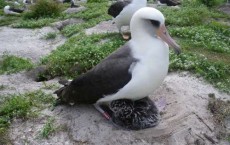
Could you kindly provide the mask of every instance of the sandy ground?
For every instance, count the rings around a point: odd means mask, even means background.
[[[1,27],[0,30],[0,43],[1,41],[0,50],[0,56],[4,53],[15,55],[26,58],[28,58],[34,62],[38,62],[42,56],[49,54],[52,50],[56,49],[57,46],[62,44],[65,42],[65,38],[60,35],[59,35],[53,40],[45,40],[44,37],[47,33],[52,32],[57,32],[59,31],[51,27],[45,27],[41,29],[33,29],[35,30],[27,29],[15,29],[7,27]]]
[[[128,131],[117,128],[104,118],[90,105],[66,106],[58,106],[53,111],[49,108],[43,110],[38,118],[24,122],[20,120],[14,120],[10,128],[10,137],[14,145],[22,145],[26,144],[33,145],[115,145],[185,145],[208,145],[213,144],[203,136],[205,134],[211,137],[215,140],[217,145],[229,145],[230,143],[222,141],[217,141],[215,133],[215,127],[212,116],[207,108],[208,100],[208,93],[214,93],[218,99],[230,100],[230,96],[219,92],[200,78],[197,78],[186,72],[182,72],[180,73],[172,73],[167,76],[164,82],[159,89],[152,93],[151,97],[153,101],[163,100],[166,102],[166,106],[161,112],[161,121],[157,127],[138,131]],[[12,54],[32,59],[37,62],[40,57],[48,54],[51,50],[55,49],[55,45],[60,43],[56,43],[52,48],[49,41],[40,39],[43,33],[47,33],[49,28],[45,28],[33,30],[21,29],[14,29],[6,27],[0,28],[0,39],[1,43],[0,54],[7,50]],[[44,84],[40,82],[35,82],[31,79],[27,78],[24,71],[16,74],[0,76],[0,85],[8,86],[4,90],[0,90],[0,94],[17,93],[21,93],[39,89],[44,87]],[[39,138],[39,132],[49,117],[54,117],[56,126],[60,126],[63,127],[47,139],[43,139]],[[86,32],[98,32],[96,31],[106,32],[110,30],[100,30],[106,28],[110,29],[110,22],[102,22],[103,26],[98,25],[93,28],[86,30]],[[57,83],[57,79],[46,82],[48,84]],[[18,32],[24,36],[19,37]],[[32,46],[31,50],[26,46]],[[10,37],[13,41],[8,40]],[[61,39],[59,42],[65,41]],[[7,39],[3,37],[9,37]],[[48,91],[52,92],[53,90]]]
[[[201,79],[196,78],[185,72],[182,73],[172,73],[168,75],[160,88],[151,95],[151,98],[155,101],[163,98],[166,102],[166,106],[161,113],[161,122],[157,127],[138,131],[126,131],[115,127],[108,121],[104,118],[90,105],[66,106],[58,106],[52,112],[50,108],[43,111],[38,119],[21,122],[19,120],[15,120],[11,127],[11,138],[15,144],[21,145],[26,143],[31,144],[74,144],[105,145],[109,144],[120,145],[128,144],[141,145],[185,145],[190,142],[193,145],[196,140],[200,140],[207,145],[212,144],[203,135],[204,133],[216,140],[218,145],[227,145],[230,143],[224,142],[218,142],[215,136],[215,128],[212,116],[207,109],[208,99],[208,93],[214,93],[217,98],[222,98],[225,100],[230,100],[230,96],[219,92],[211,86],[206,83]],[[65,130],[59,131],[46,140],[38,138],[39,132],[45,123],[48,117],[55,117],[56,124],[63,126],[65,126]],[[36,87],[32,83],[31,87]]]

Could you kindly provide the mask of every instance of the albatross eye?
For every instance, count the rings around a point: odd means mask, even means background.
[[[150,20],[151,24],[155,27],[158,28],[160,27],[160,22],[156,20]]]

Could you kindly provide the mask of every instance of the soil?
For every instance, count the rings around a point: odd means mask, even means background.
[[[0,57],[3,53],[15,55],[21,57],[27,58],[36,63],[40,60],[40,58],[46,55],[47,55],[59,45],[63,44],[65,42],[65,38],[63,36],[59,35],[54,39],[50,40],[45,40],[44,36],[48,33],[53,32],[57,32],[59,31],[51,27],[45,27],[41,29],[33,29],[35,30],[27,29],[16,29],[8,27],[0,27],[0,43],[1,41],[0,50]]]

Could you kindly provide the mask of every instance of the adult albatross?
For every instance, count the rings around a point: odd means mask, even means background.
[[[180,53],[180,48],[170,36],[164,24],[165,19],[162,13],[155,8],[145,7],[137,11],[131,19],[131,34],[132,38],[123,46],[114,52],[89,71],[79,76],[75,79],[65,84],[66,85],[55,92],[61,102],[71,103],[88,104],[96,103],[97,104],[107,104],[114,100],[125,99],[135,101],[144,98],[154,91],[162,82],[167,75],[169,64],[169,48],[168,44],[173,47],[176,53]]]
[[[109,9],[108,10],[108,14],[115,18],[114,19],[113,21],[114,21],[119,31],[119,33],[121,33],[124,39],[128,39],[129,37],[129,36],[122,33],[121,28],[123,26],[129,26],[130,24],[131,19],[134,13],[138,10],[143,7],[146,7],[147,3],[147,0],[130,0],[128,1],[119,1],[111,5]]]

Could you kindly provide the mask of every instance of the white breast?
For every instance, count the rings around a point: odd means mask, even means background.
[[[158,39],[155,41],[151,41],[144,44],[135,44],[135,42],[130,41],[130,45],[132,48],[132,52],[134,57],[139,60],[133,68],[132,71],[132,78],[128,84],[127,84],[121,89],[116,93],[111,95],[108,95],[98,101],[99,102],[104,102],[125,98],[135,100],[140,99],[149,95],[158,87],[160,86],[167,74],[169,65],[169,49],[167,44],[162,41]],[[144,51],[141,49],[145,49]]]

